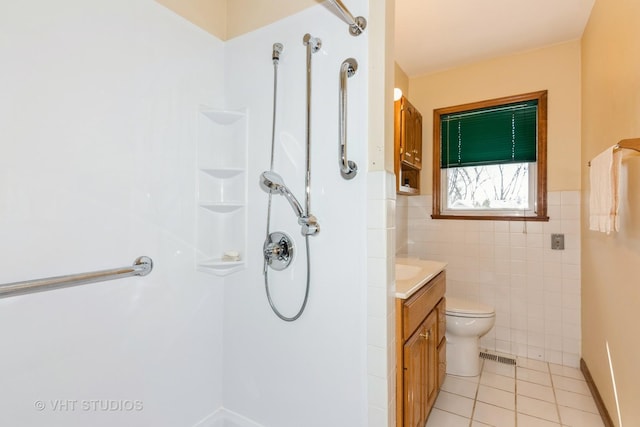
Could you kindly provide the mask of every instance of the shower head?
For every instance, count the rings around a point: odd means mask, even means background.
[[[281,194],[287,199],[298,218],[302,218],[304,214],[302,207],[296,198],[286,186],[281,176],[274,172],[270,171],[266,171],[262,173],[260,183],[263,190],[271,194]]]
[[[270,171],[264,171],[261,176],[261,185],[265,191],[270,192],[268,193],[280,192],[282,187],[284,186],[284,182],[281,176],[274,172]]]

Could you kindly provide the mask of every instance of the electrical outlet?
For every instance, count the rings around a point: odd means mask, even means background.
[[[564,239],[564,234],[552,234],[551,237],[551,249],[554,250],[564,250],[565,246]]]

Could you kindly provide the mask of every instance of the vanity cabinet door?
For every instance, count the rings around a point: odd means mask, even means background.
[[[400,149],[401,161],[405,164],[413,167],[417,169],[421,169],[422,146],[422,117],[419,111],[404,97],[401,104],[400,121]]]
[[[404,359],[403,363],[404,373],[404,427],[423,427],[426,420],[424,412],[425,400],[426,383],[424,379],[424,367],[426,364],[426,354],[423,336],[424,332],[420,327],[404,345]]]
[[[437,311],[433,310],[416,331],[407,341],[404,346],[404,358],[403,362],[404,376],[404,427],[424,427],[428,415],[437,395],[438,387],[438,371],[437,334]]]
[[[425,334],[424,335],[426,356],[425,367],[426,397],[424,421],[426,422],[429,413],[434,403],[438,393],[438,373],[439,369],[437,345],[438,347],[437,335],[437,325],[438,321],[437,310],[433,310],[425,320],[424,325]]]
[[[446,327],[446,299],[442,298],[436,307],[438,315],[438,337],[437,341],[438,365],[438,388],[440,388],[444,381],[446,373],[446,341],[445,337]]]

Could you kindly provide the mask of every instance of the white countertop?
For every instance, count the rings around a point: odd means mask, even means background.
[[[424,260],[416,258],[396,258],[396,298],[404,299],[408,298],[447,267],[447,263],[429,260]]]

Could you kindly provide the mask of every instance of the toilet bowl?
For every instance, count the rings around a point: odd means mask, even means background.
[[[477,376],[480,372],[479,343],[480,337],[489,332],[495,323],[495,311],[493,307],[483,304],[453,297],[446,297],[446,356],[447,360],[446,373],[461,376]]]

